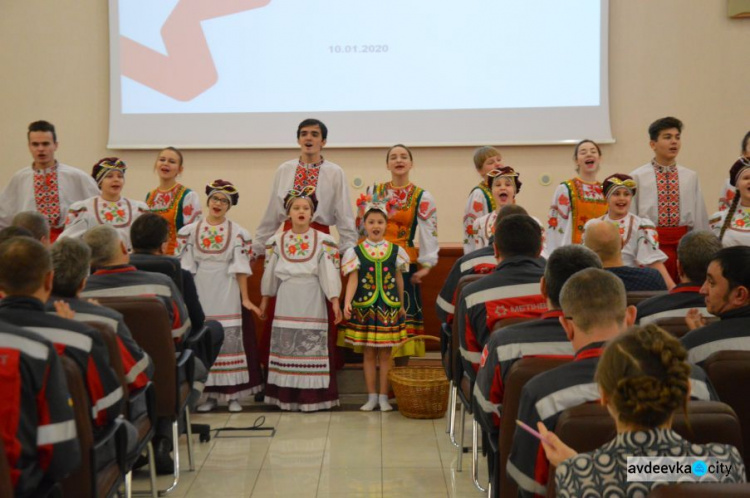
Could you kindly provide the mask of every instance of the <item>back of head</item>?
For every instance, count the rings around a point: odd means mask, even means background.
[[[28,230],[28,229],[11,225],[0,230],[0,243],[4,242],[14,237],[27,237],[34,238],[34,234]]]
[[[29,237],[14,237],[0,244],[0,290],[10,296],[30,296],[37,292],[44,284],[44,279],[52,269],[52,265],[49,251],[38,241]]]
[[[62,297],[75,297],[83,281],[89,274],[91,255],[91,251],[88,245],[79,239],[66,237],[58,240],[50,249],[54,273],[52,294]]]
[[[46,217],[37,211],[23,211],[15,215],[12,222],[12,225],[24,228],[30,231],[35,239],[42,241],[45,237],[48,241],[50,234],[50,230],[49,223]]]
[[[712,232],[708,231],[696,230],[698,231],[692,231],[683,236],[678,245],[677,254],[682,270],[690,282],[697,284],[702,284],[706,279],[706,272],[709,264],[716,254],[722,247],[720,240]]]
[[[156,213],[144,213],[133,222],[130,232],[131,242],[134,252],[139,253],[147,253],[151,254],[160,252],[161,247],[168,239],[169,229],[167,221]]]
[[[560,292],[560,304],[565,316],[573,322],[582,332],[587,333],[596,328],[623,324],[625,319],[627,305],[625,287],[621,280],[610,272],[597,268],[589,268],[577,272],[564,283]]]
[[[750,289],[750,247],[746,246],[734,246],[721,249],[714,256],[711,261],[716,261],[720,266],[722,270],[722,276],[729,281],[729,290],[742,286]]]
[[[613,223],[601,220],[593,220],[586,228],[583,238],[584,245],[593,251],[600,257],[603,262],[619,256],[622,248],[622,240],[617,226]]]
[[[544,276],[547,295],[550,302],[554,308],[560,308],[560,294],[563,286],[569,278],[578,272],[587,268],[593,268],[602,269],[602,263],[598,256],[592,251],[580,245],[570,245],[557,248],[548,258]]]
[[[499,210],[496,218],[495,225],[501,220],[506,217],[512,215],[527,215],[528,217],[528,212],[521,206],[517,204],[509,204],[504,206]]]
[[[89,230],[83,235],[82,239],[89,247],[91,251],[91,266],[95,267],[99,267],[111,265],[118,255],[120,251],[121,240],[116,230],[112,227],[108,225],[97,225]]]
[[[656,141],[662,131],[675,128],[681,133],[683,127],[683,123],[678,119],[674,117],[665,117],[659,119],[655,121],[650,125],[648,130],[650,139],[652,141]]]
[[[28,129],[27,136],[32,132],[49,132],[52,134],[54,143],[57,142],[56,130],[53,124],[47,121],[39,120],[29,124]]]
[[[538,257],[541,251],[541,237],[540,226],[534,219],[527,215],[519,214],[514,214],[500,218],[495,224],[495,249],[502,258],[508,258],[516,256],[524,256],[533,258]]]
[[[651,324],[644,327],[636,326],[611,341],[607,346],[598,364],[596,378],[604,395],[616,410],[621,421],[642,428],[649,429],[664,425],[679,407],[686,409],[689,392],[689,379],[690,367],[686,360],[687,353],[679,341],[655,325]]]

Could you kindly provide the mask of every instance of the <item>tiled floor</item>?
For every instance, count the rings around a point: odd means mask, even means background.
[[[193,423],[210,423],[214,427],[250,427],[260,415],[265,416],[265,426],[275,426],[276,434],[272,437],[213,437],[209,443],[195,443],[196,464],[194,473],[188,471],[185,437],[181,437],[182,474],[178,488],[169,496],[180,497],[215,497],[228,498],[251,497],[466,497],[479,498],[483,496],[470,481],[470,454],[464,454],[463,472],[456,472],[457,452],[445,432],[445,419],[431,420],[409,420],[398,413],[331,411],[310,414],[270,412],[265,413],[249,412],[234,414],[223,412],[193,416]],[[147,489],[147,475],[139,471],[134,478],[134,489]],[[482,465],[480,479],[486,483],[486,466]],[[162,488],[167,484],[166,478],[159,478]],[[467,432],[466,445],[471,440]]]

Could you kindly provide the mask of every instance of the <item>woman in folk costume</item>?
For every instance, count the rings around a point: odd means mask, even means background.
[[[100,195],[81,201],[76,202],[71,205],[66,219],[66,226],[60,237],[81,237],[88,229],[101,224],[108,224],[116,229],[130,251],[132,247],[130,239],[130,228],[133,222],[142,214],[148,211],[148,207],[145,203],[122,197],[122,191],[125,185],[125,172],[127,168],[125,162],[114,156],[102,159],[93,166],[92,176],[100,189]]]
[[[340,331],[347,346],[362,349],[364,354],[363,368],[368,394],[368,402],[359,409],[369,412],[379,405],[381,411],[389,411],[393,409],[388,401],[388,372],[390,368],[391,349],[407,338],[404,325],[405,311],[402,305],[404,301],[404,282],[402,273],[408,271],[409,258],[403,248],[385,240],[386,228],[388,221],[388,211],[385,203],[379,202],[371,196],[363,195],[358,202],[366,239],[353,248],[347,250],[342,261],[342,274],[347,277],[344,312],[347,321],[342,325]],[[376,362],[380,368],[380,390],[376,391]]]
[[[499,212],[504,206],[515,204],[517,195],[520,191],[522,184],[519,173],[509,166],[505,166],[495,169],[487,174],[487,181],[497,208],[493,211],[475,220],[472,231],[473,235],[469,241],[471,252],[490,245],[494,232],[495,223]],[[545,239],[545,231],[540,221],[536,218],[532,217],[541,227],[543,248],[541,256],[546,258]]]
[[[177,178],[183,171],[183,155],[179,150],[173,147],[167,147],[160,152],[154,165],[154,169],[159,177],[159,186],[147,194],[146,203],[151,211],[156,213],[168,222],[169,232],[167,254],[174,255],[177,245],[177,234],[182,227],[190,224],[201,217],[201,206],[198,194],[177,182]]]
[[[284,410],[307,412],[328,409],[339,405],[335,373],[332,362],[335,343],[335,325],[341,321],[342,314],[339,304],[339,296],[341,292],[340,258],[337,246],[332,237],[311,227],[311,220],[317,204],[312,187],[301,191],[291,190],[284,204],[292,227],[271,237],[266,244],[265,267],[261,285],[262,300],[261,309],[265,313],[270,297],[276,296],[275,311],[272,324],[268,372],[264,402],[278,406]],[[326,301],[331,303],[333,320],[329,320]]]
[[[734,164],[730,170],[729,174],[731,186],[735,188],[736,192],[727,210],[716,212],[709,221],[711,230],[718,236],[724,247],[740,245],[750,246],[750,159],[741,156]]]
[[[598,220],[608,221],[617,225],[623,242],[622,253],[623,264],[627,266],[640,266],[653,268],[660,272],[669,290],[675,285],[664,264],[668,257],[659,248],[658,235],[652,221],[629,212],[632,199],[636,192],[637,186],[632,177],[622,174],[612,174],[603,181],[603,191],[608,203],[608,212]],[[585,229],[589,226],[592,220],[585,225]]]
[[[200,413],[214,410],[220,401],[227,401],[229,411],[238,412],[243,410],[239,400],[262,390],[262,379],[253,340],[246,342],[254,348],[247,353],[243,343],[242,306],[260,315],[260,309],[250,301],[247,288],[247,279],[251,274],[250,264],[252,241],[248,231],[226,217],[228,210],[238,202],[239,194],[233,183],[223,180],[217,180],[206,186],[207,204],[208,209],[206,217],[182,228],[178,235],[178,252],[182,267],[194,275],[199,297],[207,319],[219,321],[224,329],[224,340],[219,355],[211,368],[205,389],[207,400],[196,408]]]
[[[398,144],[389,149],[386,159],[387,168],[391,173],[392,181],[379,184],[374,187],[373,197],[388,201],[389,209],[385,240],[404,248],[411,262],[408,272],[403,274],[404,286],[404,306],[406,310],[406,330],[409,337],[424,334],[421,291],[420,284],[438,260],[437,218],[435,201],[431,194],[411,183],[409,177],[413,164],[412,152],[404,145]],[[424,356],[425,349],[424,341],[411,341],[396,351],[395,357]],[[397,360],[400,365],[406,360]],[[361,218],[358,222],[361,231]],[[417,236],[419,244],[415,246]]]
[[[607,210],[607,203],[602,190],[602,185],[597,181],[596,177],[600,168],[601,154],[599,146],[591,140],[585,139],[576,145],[573,157],[578,175],[574,178],[561,183],[557,188],[554,194],[549,215],[546,241],[548,253],[552,253],[556,248],[573,243],[581,244],[584,225],[588,220],[599,217],[605,214]]]
[[[726,179],[719,196],[719,211],[724,211],[729,208],[736,194],[736,188],[731,183],[731,177]],[[741,145],[741,154],[740,159],[745,158],[746,160],[750,160],[750,132],[749,130],[743,138]]]
[[[493,147],[488,146],[484,146],[475,150],[473,159],[476,170],[481,179],[479,184],[472,189],[466,203],[463,220],[464,230],[464,255],[474,250],[470,244],[472,239],[475,234],[474,229],[474,222],[479,218],[498,209],[495,199],[492,194],[489,182],[488,174],[492,171],[503,166],[502,157],[499,151]]]

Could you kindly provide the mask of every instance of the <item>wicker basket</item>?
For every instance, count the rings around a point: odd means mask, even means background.
[[[403,366],[397,367],[392,365],[388,377],[396,397],[399,411],[406,417],[420,419],[433,419],[440,418],[445,414],[448,403],[449,383],[442,366]],[[402,342],[401,345],[413,340],[426,340],[439,341],[440,339],[430,336],[415,336]]]

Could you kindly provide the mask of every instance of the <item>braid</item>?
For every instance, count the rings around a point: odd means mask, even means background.
[[[603,357],[600,363],[600,370],[607,368],[608,372],[598,372],[597,376],[604,391],[609,393],[612,402],[623,421],[647,428],[656,427],[665,423],[676,409],[686,405],[689,389],[689,376],[690,368],[686,361],[686,352],[679,342],[655,325],[649,325],[645,327],[637,327],[614,341],[605,353],[609,358]]]
[[[734,215],[736,211],[740,198],[739,192],[737,192],[734,197],[730,206],[727,211],[727,213],[719,235],[719,240],[723,242],[723,237],[726,231],[730,226]]]

